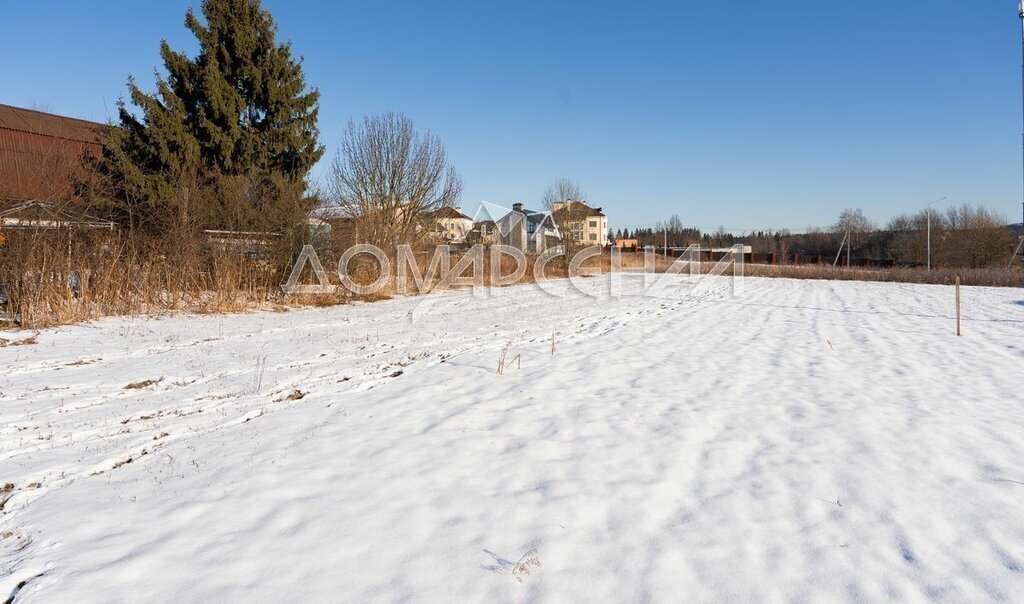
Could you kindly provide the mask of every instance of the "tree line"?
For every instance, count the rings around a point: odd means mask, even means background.
[[[841,254],[844,261],[848,246],[851,259],[861,262],[867,261],[905,266],[926,266],[929,262],[929,239],[931,248],[930,263],[932,267],[1000,268],[1006,266],[1024,232],[1015,232],[1004,217],[982,206],[963,204],[942,210],[930,209],[914,214],[899,214],[882,227],[867,218],[860,209],[845,209],[830,227],[808,229],[802,233],[792,233],[786,229],[731,233],[720,227],[711,233],[692,227],[685,227],[677,215],[648,227],[614,229],[609,234],[610,239],[635,239],[640,247],[661,247],[666,244],[676,248],[697,244],[707,248],[732,246],[738,243],[751,246],[754,254],[775,254],[779,263],[798,255],[805,259],[821,257],[832,261]]]

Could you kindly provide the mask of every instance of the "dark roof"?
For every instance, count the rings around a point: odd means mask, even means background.
[[[575,201],[561,208],[552,213],[557,217],[558,217],[572,210],[574,216],[578,215],[582,217],[605,216],[600,207],[594,208],[581,201]]]
[[[528,222],[536,224],[541,224],[551,215],[546,212],[540,212],[527,209],[514,210],[512,211],[525,215]]]
[[[540,224],[551,219],[551,215],[547,213],[537,212],[532,212],[527,214],[527,221],[535,223]]]
[[[73,181],[78,177],[84,177],[82,158],[84,154],[99,155],[101,148],[100,140],[105,126],[98,123],[0,104],[0,197],[24,200],[43,199],[70,201],[74,199]]]
[[[473,220],[458,210],[458,209],[450,207],[443,207],[433,212],[432,215],[435,219],[458,219]]]

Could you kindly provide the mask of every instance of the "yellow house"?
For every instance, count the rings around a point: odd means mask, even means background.
[[[581,201],[570,201],[566,202],[556,202],[553,208],[552,217],[559,228],[563,238],[572,238],[576,243],[589,246],[599,246],[604,247],[608,245],[608,219],[600,207],[594,208]]]
[[[462,213],[459,208],[444,207],[432,213],[431,218],[430,232],[439,242],[457,244],[465,243],[467,237],[474,228],[474,220]]]

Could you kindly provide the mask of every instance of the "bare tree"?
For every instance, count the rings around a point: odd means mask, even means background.
[[[361,122],[350,122],[339,150],[330,169],[327,186],[330,200],[354,221],[359,243],[371,243],[391,254],[397,244],[418,242],[431,227],[431,215],[443,207],[454,207],[462,192],[461,179],[447,160],[445,149],[439,138],[429,133],[417,133],[410,119],[403,114],[386,113],[382,115],[365,117]]]
[[[851,209],[847,208],[842,211],[838,221],[833,227],[834,232],[843,236],[849,233],[849,244],[850,248],[855,250],[862,247],[867,241],[866,234],[873,232],[877,230],[877,226],[865,216],[861,209]]]
[[[563,246],[567,260],[586,245],[583,234],[584,230],[583,226],[588,214],[584,201],[584,194],[579,183],[568,178],[559,178],[547,187],[542,197],[542,204],[545,210],[551,214],[552,221],[561,234]]]
[[[981,206],[964,205],[950,208],[946,212],[945,221],[949,230],[942,255],[943,262],[951,266],[974,268],[1004,266],[1007,257],[1013,252],[1016,242],[1010,230],[1006,228],[1007,222],[1005,218]]]
[[[568,178],[559,178],[546,188],[542,198],[542,204],[547,211],[552,212],[561,207],[559,204],[566,204],[571,202],[584,200],[584,195],[579,183]]]
[[[896,216],[891,219],[886,229],[888,233],[888,253],[899,262],[912,264],[923,265],[927,263],[927,228],[928,216],[925,211],[914,215],[902,214]],[[944,228],[942,219],[933,218],[932,230],[933,238],[933,245],[938,249]]]
[[[855,233],[866,233],[876,230],[876,225],[865,216],[861,209],[850,209],[848,208],[843,210],[838,221],[834,226],[835,231],[841,233],[848,231]]]

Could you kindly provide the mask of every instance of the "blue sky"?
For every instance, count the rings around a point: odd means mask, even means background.
[[[844,207],[859,207],[880,224],[899,212],[915,211],[937,198],[988,205],[1016,223],[1021,217],[1021,137],[1020,26],[1014,0],[865,0],[843,3],[818,0],[583,3],[529,2],[292,2],[264,0],[295,52],[304,56],[308,80],[322,91],[320,132],[329,152],[313,174],[321,177],[348,120],[370,113],[401,111],[442,138],[466,185],[462,205],[469,210],[482,201],[536,205],[547,183],[563,175],[579,180],[592,203],[605,207],[613,227],[651,224],[676,212],[688,225],[735,230],[806,227],[832,224]],[[191,52],[196,44],[182,24],[187,1],[134,2],[108,0],[95,2],[19,2],[5,8],[0,34],[0,102],[103,121],[112,115],[129,73],[150,89],[160,38]]]

